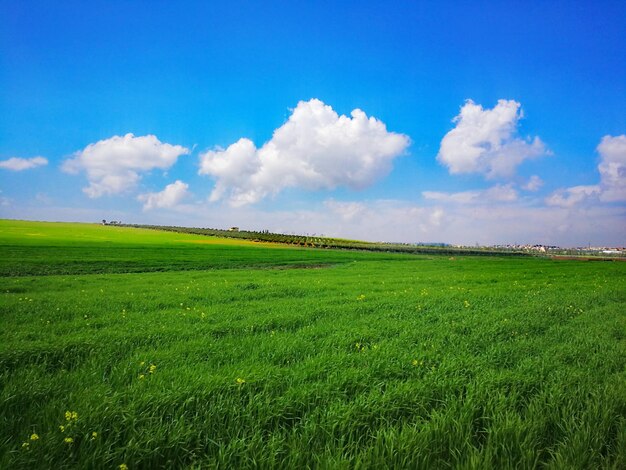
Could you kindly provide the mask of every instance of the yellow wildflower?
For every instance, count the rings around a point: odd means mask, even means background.
[[[39,439],[39,436],[35,433],[33,433],[32,435],[31,433],[30,440],[35,441]]]
[[[72,444],[74,442],[73,438],[69,437],[66,437],[64,440],[65,443],[68,444]]]
[[[59,428],[61,432],[64,432],[65,430],[65,426],[61,425],[60,424]]]
[[[94,431],[94,432],[91,433],[91,440],[95,440],[97,438],[98,434],[98,433]]]
[[[146,377],[145,376],[144,374],[140,374],[139,377],[140,380],[142,380]]]
[[[152,364],[151,364],[149,368],[149,371],[147,371],[151,374],[154,373],[157,367],[156,365]]]
[[[239,378],[236,379],[236,383],[240,385],[245,383],[246,382],[245,379],[237,377]]]
[[[119,465],[119,470],[128,470],[128,466],[124,463]]]
[[[412,362],[412,364],[413,366],[417,366],[418,365],[418,361],[414,359]]]
[[[30,444],[28,443],[30,442],[25,442],[22,444],[22,448],[28,448]]]

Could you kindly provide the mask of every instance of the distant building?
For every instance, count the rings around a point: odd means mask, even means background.
[[[229,230],[231,232],[239,232],[239,227],[233,226],[234,227],[230,227]]]

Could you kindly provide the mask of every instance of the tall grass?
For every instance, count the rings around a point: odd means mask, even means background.
[[[38,226],[44,241],[20,244],[18,236],[0,248],[0,256],[18,248],[37,262],[6,270],[0,280],[0,423],[0,468],[178,468],[626,468],[626,263],[599,263],[521,259],[391,255],[211,244],[201,245],[168,239],[141,246],[141,235],[111,242],[106,227],[99,227],[103,242],[58,239],[46,254],[46,225]],[[136,273],[106,268],[107,257],[133,261]],[[214,262],[209,269],[180,270],[197,258]],[[286,255],[293,269],[284,269]]]

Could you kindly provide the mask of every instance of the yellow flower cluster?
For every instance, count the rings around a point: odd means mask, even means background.
[[[138,376],[139,381],[140,380],[144,380],[146,378],[146,374],[154,374],[157,368],[157,366],[156,365],[151,363],[146,369],[145,367],[146,363],[145,361],[141,361],[140,363],[139,361],[139,366],[144,369],[143,370]]]
[[[364,343],[356,342],[354,346],[356,351],[360,352],[364,352],[370,349],[373,350],[378,350],[380,345],[376,344],[369,344],[369,345]]]
[[[23,442],[21,447],[24,449],[28,449],[30,445],[30,444],[29,440],[32,441],[36,441],[39,440],[39,435],[35,433],[32,433],[29,439],[25,441]]]
[[[78,413],[75,411],[69,411],[69,410],[64,413],[65,423],[58,426],[61,433],[65,433],[67,430],[71,430],[78,420]],[[71,437],[66,437],[62,440],[65,444],[70,445],[74,443],[74,439]]]
[[[244,384],[247,381],[244,379],[239,377],[236,379],[236,383],[240,385]]]

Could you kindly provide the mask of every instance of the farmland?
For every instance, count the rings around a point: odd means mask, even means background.
[[[626,263],[565,261],[526,257],[402,254],[306,248],[188,234],[108,226],[0,221],[0,468],[264,468],[626,468]]]

